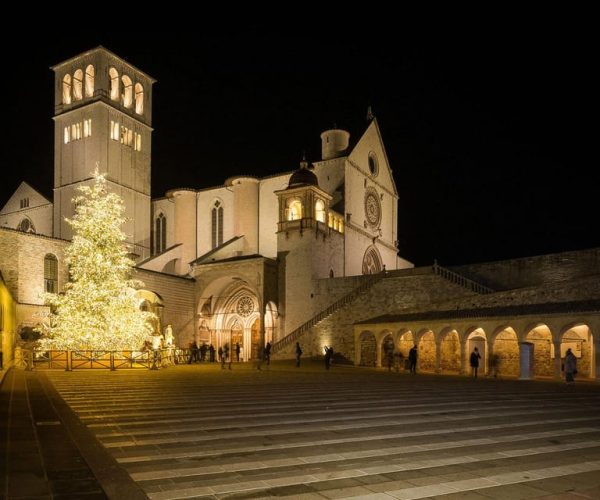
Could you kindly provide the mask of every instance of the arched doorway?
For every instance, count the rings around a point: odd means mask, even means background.
[[[418,343],[417,366],[420,371],[430,372],[434,372],[436,367],[436,347],[434,335],[432,331],[427,331],[421,335]]]
[[[360,348],[360,366],[375,366],[377,358],[377,345],[375,335],[371,332],[367,331],[361,333],[359,340]]]
[[[471,373],[470,362],[470,355],[474,352],[475,348],[481,357],[479,361],[478,373],[482,375],[486,374],[488,370],[487,349],[487,338],[483,328],[476,328],[475,330],[471,331],[467,337],[465,366],[467,373]]]
[[[461,355],[459,335],[456,330],[451,330],[444,333],[440,344],[441,354],[441,369],[445,372],[460,373],[461,369]]]
[[[240,346],[240,358],[243,359],[244,347],[244,331],[243,327],[240,322],[236,319],[231,328],[231,337],[230,351],[233,361],[237,360],[235,356],[237,344],[241,345]]]
[[[390,363],[393,364],[395,349],[393,338],[390,331],[382,340],[381,345],[381,350],[380,357],[382,366],[387,367]]]
[[[520,374],[520,361],[519,344],[517,335],[513,328],[509,327],[502,327],[495,335],[493,343],[493,355],[496,360],[496,374],[501,377],[518,377]]]
[[[397,345],[397,349],[404,359],[408,359],[409,352],[411,348],[415,345],[414,337],[411,331],[402,331],[399,333],[399,337]]]
[[[163,317],[164,303],[162,297],[156,293],[145,289],[138,289],[136,294],[140,301],[139,306],[140,310],[153,313],[155,317],[152,321],[153,335],[163,335]]]
[[[593,337],[590,328],[584,324],[579,324],[566,327],[561,331],[561,364],[566,356],[566,351],[570,348],[577,361],[577,367],[578,377],[584,377],[591,378],[595,376],[592,367],[594,366]]]
[[[553,347],[552,334],[548,326],[544,324],[540,324],[530,329],[525,337],[525,341],[533,345],[533,375],[536,377],[553,377],[555,371],[553,357]]]

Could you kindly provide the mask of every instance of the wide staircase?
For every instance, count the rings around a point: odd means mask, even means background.
[[[306,322],[278,341],[273,344],[271,352],[276,353],[282,350],[294,342],[313,327],[330,316],[341,308],[352,302],[358,297],[384,278],[389,275],[385,271],[374,275],[369,275],[362,284],[323,310],[318,313]]]
[[[312,328],[333,314],[341,308],[349,304],[376,284],[386,277],[392,277],[396,276],[397,272],[383,272],[373,275],[369,275],[361,285],[326,308],[315,315],[283,338],[273,344],[272,349],[273,354],[280,352],[298,339]],[[440,265],[435,261],[432,267],[433,274],[453,284],[478,294],[490,294],[496,291],[488,287]]]

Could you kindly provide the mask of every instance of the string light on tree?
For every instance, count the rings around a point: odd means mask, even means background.
[[[139,309],[140,300],[135,289],[144,286],[141,282],[131,279],[134,264],[125,245],[126,237],[121,228],[124,222],[124,202],[118,194],[108,192],[105,176],[95,170],[93,185],[79,187],[80,195],[73,200],[76,206],[74,218],[66,220],[73,229],[73,239],[65,250],[65,260],[69,267],[70,280],[64,288],[64,294],[44,294],[45,302],[53,308],[41,342],[45,349],[74,350],[139,350],[151,336],[153,314]]]

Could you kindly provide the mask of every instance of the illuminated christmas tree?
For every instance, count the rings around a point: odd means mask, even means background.
[[[131,280],[134,263],[130,257],[125,243],[126,237],[121,228],[125,221],[123,201],[118,194],[108,192],[106,178],[96,171],[93,185],[78,188],[81,194],[73,200],[76,206],[74,218],[66,220],[73,229],[73,239],[65,251],[65,260],[69,267],[70,280],[64,288],[64,294],[45,294],[46,303],[52,306],[52,312],[47,323],[41,343],[44,349],[73,350],[140,350],[152,333],[151,322],[155,316],[139,309],[140,300],[136,294],[136,288],[143,286],[142,282]]]

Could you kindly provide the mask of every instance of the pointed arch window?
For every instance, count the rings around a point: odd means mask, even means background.
[[[211,235],[211,240],[212,248],[215,248],[219,246],[223,243],[223,220],[224,210],[221,204],[221,202],[217,200],[214,204],[211,213],[212,230]]]
[[[142,115],[143,114],[144,102],[144,91],[143,87],[140,83],[136,83],[135,86],[135,110],[136,114]]]
[[[71,91],[72,83],[71,75],[67,74],[66,74],[63,79],[63,89],[62,87],[63,95],[63,104],[71,104]]]
[[[47,254],[44,258],[44,288],[45,292],[50,293],[57,293],[58,289],[58,261],[55,255],[51,254]]]
[[[167,221],[165,216],[161,212],[155,221],[155,254],[163,253],[166,249],[166,241]]]
[[[110,83],[110,98],[114,101],[118,101],[120,96],[119,87],[119,74],[117,70],[112,66],[109,71]]]
[[[130,77],[126,75],[123,75],[122,80],[123,86],[122,103],[124,107],[129,108],[132,106],[133,98],[133,92],[132,81]]]
[[[362,271],[364,275],[371,274],[375,274],[381,272],[383,268],[382,261],[381,257],[378,250],[374,246],[370,246],[365,253],[363,258],[363,262]]]
[[[74,100],[82,100],[83,96],[83,72],[81,69],[77,69],[74,74],[73,83],[73,94]]]
[[[317,200],[315,204],[315,219],[320,222],[325,223],[326,223],[325,204],[322,200]]]
[[[294,220],[298,220],[302,218],[302,204],[300,200],[294,199],[289,203],[288,208],[287,219],[290,221]]]
[[[85,97],[92,97],[94,93],[95,79],[95,69],[93,65],[89,65],[86,67],[85,80]]]

